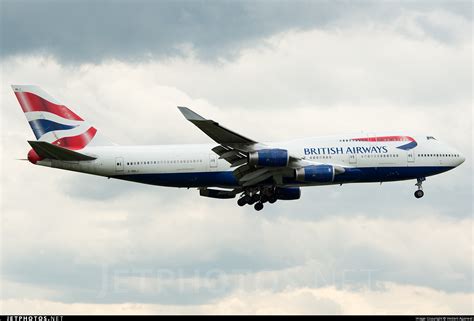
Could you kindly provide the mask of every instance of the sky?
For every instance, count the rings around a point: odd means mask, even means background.
[[[106,314],[384,314],[473,314],[473,247],[472,138],[473,66],[472,1],[405,1],[401,2],[341,1],[17,1],[1,0],[0,5],[0,49],[1,159],[0,193],[1,227],[0,313],[70,314],[83,313]],[[431,135],[461,151],[467,159],[459,168],[425,180],[423,199],[414,199],[415,181],[305,188],[299,201],[279,202],[257,213],[250,207],[239,208],[234,201],[200,198],[198,191],[150,186],[40,167],[21,160],[30,149],[26,141],[34,137],[9,85],[13,84],[36,84],[90,122],[114,142],[125,145],[210,143],[210,139],[182,117],[176,106],[186,106],[250,138],[261,142],[351,133],[393,131]]]

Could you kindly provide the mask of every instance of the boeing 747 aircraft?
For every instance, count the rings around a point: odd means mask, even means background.
[[[235,198],[239,194],[238,206],[253,205],[256,211],[262,210],[265,203],[274,203],[278,200],[295,200],[300,198],[301,187],[337,184],[417,180],[415,198],[423,197],[422,183],[426,177],[442,173],[459,166],[465,159],[459,152],[429,135],[420,136],[403,133],[365,134],[309,138],[273,143],[261,143],[225,128],[215,121],[204,118],[186,107],[178,107],[183,116],[210,137],[216,143],[189,145],[124,146],[109,143],[96,128],[36,86],[12,85],[13,90],[37,140],[28,141],[32,148],[27,157],[32,164],[80,172],[112,178],[160,186],[197,188],[202,196],[221,199]]]

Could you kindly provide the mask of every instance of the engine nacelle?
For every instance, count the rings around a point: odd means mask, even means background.
[[[301,191],[299,187],[287,187],[283,188],[277,187],[275,190],[275,195],[277,199],[282,200],[295,200],[299,199],[301,195]]]
[[[251,166],[252,165],[267,167],[284,167],[288,165],[289,159],[289,154],[287,150],[281,149],[265,149],[249,153],[248,162]]]
[[[309,165],[311,166],[306,166],[302,168],[295,169],[295,176],[297,181],[309,182],[326,183],[332,182],[334,180],[335,170],[332,165]]]

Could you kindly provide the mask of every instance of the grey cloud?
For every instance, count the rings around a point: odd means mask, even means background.
[[[376,289],[384,281],[425,286],[449,293],[472,292],[471,234],[468,227],[472,213],[472,164],[469,159],[460,167],[448,173],[428,179],[424,184],[426,195],[421,201],[413,199],[414,181],[382,184],[333,186],[304,189],[302,199],[296,202],[281,202],[257,214],[250,208],[237,208],[234,200],[222,202],[199,197],[196,190],[168,189],[34,167],[27,163],[17,164],[5,157],[2,163],[2,279],[51,291],[49,298],[59,302],[140,302],[176,304],[209,303],[241,289],[278,291],[293,288],[334,286],[358,289],[366,285],[369,270]],[[201,59],[229,58],[241,46],[258,42],[261,37],[290,28],[334,28],[370,17],[369,21],[396,17],[403,10],[425,11],[442,10],[470,20],[470,3],[386,3],[382,5],[337,3],[301,2],[289,6],[285,3],[216,2],[210,7],[198,2],[147,4],[146,8],[129,3],[33,2],[8,2],[2,1],[2,57],[41,50],[59,57],[59,63],[42,60],[38,63],[19,58],[4,59],[5,89],[10,79],[17,78],[42,83],[56,97],[56,88],[66,87],[67,106],[79,104],[103,122],[96,126],[122,143],[186,143],[209,142],[208,138],[184,120],[173,107],[173,113],[163,107],[188,98],[149,83],[155,82],[177,88],[193,97],[219,101],[224,105],[247,96],[252,110],[246,116],[259,122],[236,122],[242,109],[214,109],[196,101],[199,111],[252,138],[286,139],[295,135],[306,136],[350,128],[353,122],[365,128],[377,123],[383,128],[393,121],[407,129],[436,130],[468,155],[472,153],[472,141],[454,131],[466,132],[473,128],[457,115],[470,115],[470,90],[454,90],[473,81],[461,55],[460,67],[452,62],[458,57],[453,40],[462,33],[458,27],[454,33],[432,24],[433,20],[414,19],[418,26],[438,41],[446,42],[453,51],[441,54],[453,57],[444,64],[448,73],[460,73],[461,77],[440,77],[443,81],[435,86],[420,80],[395,93],[393,97],[409,95],[413,88],[426,88],[419,114],[411,112],[417,105],[394,99],[388,100],[398,114],[409,115],[400,119],[384,105],[379,110],[362,108],[357,104],[340,109],[339,114],[346,113],[350,122],[343,122],[336,112],[323,114],[324,110],[289,109],[279,115],[276,106],[286,97],[283,105],[290,106],[301,93],[297,89],[307,86],[303,94],[313,92],[319,83],[300,78],[301,72],[297,69],[294,86],[287,86],[293,79],[286,74],[281,74],[286,91],[279,97],[257,88],[256,95],[269,97],[264,105],[239,84],[256,77],[253,70],[244,65],[233,68],[246,71],[247,77],[239,78],[225,89],[214,85],[235,77],[228,73],[218,74],[189,66],[168,70],[145,65],[145,74],[117,65],[93,72],[101,66],[65,67],[62,62],[99,61],[106,58],[134,59],[182,54],[180,44],[191,43]],[[23,155],[30,148],[24,141],[31,133],[10,91],[4,93],[2,115],[2,150],[11,155]],[[392,82],[406,84],[412,73],[391,73],[390,64],[399,69],[405,60],[385,60],[372,65],[371,46],[368,60],[356,60],[347,66],[380,69],[380,76],[392,75]],[[335,73],[332,67],[329,74],[318,75],[325,83],[334,74],[335,88],[319,87],[320,91],[343,102],[352,100],[353,96],[342,93],[339,87],[361,89],[345,81],[347,73]],[[140,280],[131,280],[128,287],[121,281],[142,276],[160,284],[143,291]],[[17,293],[2,291],[2,298],[45,297],[43,293]],[[183,75],[191,71],[200,77],[187,77],[185,85],[162,74]],[[370,87],[369,93],[386,99],[390,91],[377,86]],[[437,59],[420,69],[407,68],[414,73],[432,71]],[[268,116],[265,106],[272,108],[272,123],[262,125],[261,119]],[[429,47],[418,49],[420,59],[434,53]],[[129,124],[130,107],[136,105],[134,124]],[[290,68],[306,68],[305,64],[298,60],[290,63]],[[202,76],[217,82],[197,85]],[[124,289],[113,291],[117,276]],[[124,24],[132,10],[138,18]],[[449,94],[445,100],[438,97],[441,88]],[[114,94],[128,91],[129,101]],[[129,77],[121,85],[116,82],[124,73]],[[110,291],[100,296],[104,280]],[[356,77],[354,83],[366,83],[368,78]],[[277,70],[284,58],[267,69]],[[314,96],[308,95],[311,106],[317,106]],[[200,287],[188,280],[198,276]],[[204,87],[223,95],[216,98]],[[328,55],[339,50],[329,47]],[[62,27],[50,23],[56,19]],[[109,106],[109,111],[96,106]]]
[[[254,10],[250,4],[229,1],[212,3],[199,1],[173,2],[152,2],[146,1],[136,2],[120,1],[82,2],[84,1],[60,2],[6,2],[3,6],[3,54],[7,55],[34,51],[49,52],[63,59],[71,61],[98,61],[109,58],[144,58],[154,56],[163,56],[180,54],[182,44],[192,44],[200,55],[213,57],[231,49],[243,41],[248,41],[288,27],[293,19],[290,15],[288,24],[282,19],[261,20],[262,16],[258,9]]]
[[[222,266],[222,262],[230,258],[232,262],[243,257],[232,257],[233,253],[220,256],[214,265],[202,266],[195,264],[192,268],[171,267],[157,263],[130,262],[110,265],[105,264],[83,264],[69,253],[62,253],[58,251],[46,251],[44,255],[17,260],[4,265],[4,278],[12,281],[25,282],[35,286],[46,286],[58,294],[46,299],[69,302],[122,303],[126,302],[172,304],[204,304],[237,290],[252,290],[282,291],[289,288],[317,288],[331,286],[341,289],[361,290],[368,287],[372,290],[380,289],[386,280],[400,284],[415,284],[449,292],[469,292],[472,279],[468,266],[445,268],[441,265],[433,266],[431,261],[424,263],[422,259],[411,261],[391,255],[388,250],[377,249],[372,246],[336,246],[327,250],[338,254],[337,261],[318,259],[321,263],[309,261],[292,267],[277,269],[264,269],[256,272],[254,267],[245,268],[237,267],[229,269]],[[288,260],[287,253],[281,257],[281,261]],[[4,293],[2,298],[10,298],[9,293]],[[159,246],[156,250],[158,256],[160,252]],[[35,297],[34,292],[27,297]]]
[[[61,185],[64,193],[69,196],[80,200],[85,199],[89,200],[104,201],[109,200],[127,195],[138,193],[146,191],[150,187],[142,184],[126,182],[114,179],[110,180],[104,177],[88,175],[88,177],[86,178],[76,176],[69,179],[64,179]]]
[[[470,261],[455,252],[465,251],[468,246],[462,239],[453,239],[454,233],[463,233],[468,230],[454,220],[438,217],[431,206],[425,210],[402,200],[403,208],[398,207],[399,218],[396,211],[386,216],[375,209],[393,201],[379,199],[370,207],[364,204],[368,197],[360,195],[363,200],[355,200],[350,196],[351,190],[336,199],[344,199],[345,212],[331,200],[324,200],[327,193],[315,190],[314,199],[303,202],[290,202],[271,207],[258,217],[251,209],[243,210],[233,204],[200,198],[192,191],[181,190],[173,193],[154,192],[154,187],[140,192],[142,198],[124,196],[117,200],[102,203],[81,199],[81,208],[89,209],[90,213],[71,208],[56,222],[44,216],[52,201],[37,202],[32,194],[32,203],[20,207],[28,213],[41,213],[42,218],[30,217],[29,227],[21,231],[20,241],[11,239],[12,231],[8,233],[9,244],[2,263],[2,275],[4,279],[48,288],[59,293],[56,297],[47,297],[62,302],[141,302],[171,304],[198,304],[207,303],[242,287],[241,278],[245,279],[243,288],[258,286],[271,291],[279,291],[289,287],[316,287],[332,286],[356,289],[366,286],[370,270],[372,286],[377,289],[377,282],[391,281],[401,284],[417,284],[449,292],[471,291],[472,275]],[[65,230],[62,235],[69,235],[68,231],[81,230],[81,234],[72,235],[71,239],[55,242],[57,230],[51,237],[53,241],[45,244],[28,241],[27,235],[34,229],[46,230],[50,229],[41,222],[51,222],[56,229],[61,228]],[[151,290],[147,291],[140,288],[143,281],[133,281],[128,288],[120,278],[148,276]],[[115,212],[127,214],[125,219],[120,221],[110,220]],[[423,227],[424,223],[435,227],[428,235]],[[198,206],[205,206],[206,210],[194,216]],[[196,284],[185,280],[194,277],[201,278]],[[104,281],[109,290],[101,296]],[[444,248],[435,249],[438,245],[444,244],[443,237],[448,245]],[[69,198],[56,195],[56,202]],[[366,212],[367,218],[353,219]],[[90,250],[93,259],[83,256]],[[10,210],[5,219],[14,215]],[[444,260],[438,260],[436,255],[443,256]],[[18,254],[15,249],[21,249],[22,254]],[[349,203],[352,211],[346,210]]]
[[[242,47],[256,44],[261,39],[272,34],[290,29],[334,28],[341,24],[361,23],[367,20],[385,20],[395,17],[405,10],[429,11],[436,9],[446,10],[470,19],[470,2],[430,3],[426,1],[399,3],[379,3],[368,1],[355,2],[343,1],[334,2],[318,1],[275,2],[261,1],[256,3],[248,1],[138,1],[2,1],[1,56],[40,53],[53,55],[62,61],[75,63],[88,62],[99,62],[105,59],[125,59],[135,61],[187,54],[182,46],[191,45],[198,57],[205,60],[221,58],[230,59],[235,56]],[[428,32],[444,39],[448,34],[428,24]]]

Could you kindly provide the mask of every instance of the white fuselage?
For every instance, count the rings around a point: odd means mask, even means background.
[[[309,164],[325,164],[340,165],[348,169],[345,174],[337,175],[333,183],[338,184],[354,182],[378,182],[411,179],[433,175],[449,170],[461,164],[465,159],[459,152],[429,136],[412,136],[416,142],[416,146],[406,150],[399,147],[407,142],[393,141],[362,141],[353,139],[349,136],[307,138],[268,144],[274,147],[287,149],[290,154],[302,158]],[[193,145],[120,146],[103,146],[97,147],[89,146],[80,152],[97,158],[91,161],[71,162],[52,160],[42,160],[37,164],[52,167],[156,185],[183,187],[235,187],[240,185],[232,174],[233,169],[227,161],[221,159],[211,150],[217,144],[197,144]],[[283,185],[294,186],[321,185],[316,183],[297,183],[288,178]]]

